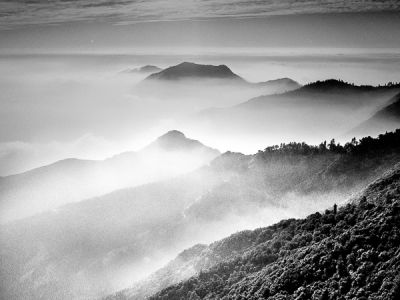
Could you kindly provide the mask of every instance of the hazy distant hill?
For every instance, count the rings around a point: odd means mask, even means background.
[[[184,212],[186,229],[192,226],[213,232],[222,227],[224,219],[234,224],[247,218],[255,220],[261,216],[265,221],[284,218],[291,210],[297,212],[296,216],[313,212],[344,201],[358,193],[369,183],[379,177],[396,163],[400,162],[400,131],[382,136],[378,139],[366,138],[359,143],[350,143],[345,146],[340,146],[332,143],[327,145],[323,144],[313,147],[300,143],[293,143],[280,146],[269,147],[253,156],[248,156],[232,153],[226,153],[212,162],[211,168],[226,175],[230,169],[231,177],[223,176],[224,180],[194,200],[191,205],[187,205]],[[117,294],[109,299],[141,299],[166,287],[184,280],[213,265],[223,258],[227,258],[225,252],[229,250],[232,256],[238,251],[241,244],[235,246],[231,244],[217,243],[205,249],[205,245],[198,245],[184,252],[163,268],[131,288]],[[215,225],[213,230],[208,229],[211,223]],[[250,228],[249,224],[243,228]],[[285,211],[278,209],[283,207]]]
[[[398,94],[390,100],[388,105],[378,111],[371,117],[350,131],[345,135],[350,136],[361,136],[370,135],[374,136],[381,132],[390,131],[396,128],[400,128],[400,94]]]
[[[168,266],[171,272],[159,271],[169,279],[176,273],[188,271],[191,267],[200,274],[186,281],[170,286],[149,299],[153,299],[320,299],[398,299],[400,295],[400,277],[398,272],[400,264],[400,198],[400,168],[398,164],[394,169],[372,184],[353,202],[338,209],[334,208],[321,213],[315,213],[302,220],[284,220],[272,226],[251,231],[241,232],[207,246],[197,246],[184,252]],[[131,299],[120,293],[118,299]]]
[[[197,141],[186,138],[183,134],[177,131],[172,131],[160,137],[150,145],[137,152],[126,152],[101,161],[96,161],[73,159],[64,160],[20,174],[8,176],[0,178],[0,214],[2,223],[11,220],[31,215],[35,213],[55,208],[63,204],[101,195],[120,188],[138,185],[175,176],[195,169],[208,162],[219,155],[218,151],[205,146]]]
[[[227,65],[207,65],[188,62],[184,62],[177,65],[169,67],[157,73],[152,74],[139,83],[133,88],[133,92],[144,98],[153,98],[167,100],[177,105],[178,109],[198,110],[216,106],[231,106],[253,97],[263,94],[272,94],[286,92],[300,87],[300,84],[290,79],[286,78],[257,83],[250,82],[235,73]]]
[[[136,68],[128,69],[127,69],[121,72],[122,73],[132,73],[149,74],[159,72],[163,69],[153,65],[146,65],[144,66]]]
[[[301,85],[297,82],[292,79],[288,78],[278,78],[280,79],[271,80],[263,82],[258,83],[259,85],[264,86],[275,89],[275,93],[277,94],[295,90],[301,87]]]

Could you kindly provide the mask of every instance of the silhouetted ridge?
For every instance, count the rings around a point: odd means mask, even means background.
[[[368,85],[362,86],[358,86],[354,84],[346,82],[342,80],[330,79],[326,80],[313,82],[306,85],[301,88],[301,90],[310,91],[316,91],[325,92],[334,90],[347,91],[352,91],[352,90],[356,91],[360,89],[360,88],[363,89],[368,90],[373,89],[373,87]]]
[[[297,88],[275,95],[264,95],[256,97],[233,107],[236,108],[247,108],[256,109],[260,111],[264,110],[266,114],[271,110],[284,103],[288,106],[288,113],[292,113],[292,107],[308,107],[312,101],[320,103],[335,103],[335,105],[351,105],[354,109],[358,110],[363,106],[372,105],[373,102],[380,100],[381,97],[391,97],[400,91],[400,83],[394,83],[390,82],[384,85],[373,86],[367,85],[356,85],[342,80],[330,79],[328,80],[312,82],[296,89]],[[327,114],[327,120],[331,117]],[[336,110],[334,106],[333,111]]]
[[[212,65],[205,65],[188,62],[183,62],[183,63],[167,68],[160,72],[153,74],[146,78],[148,80],[175,80],[195,78],[212,79],[225,79],[244,80],[240,77],[234,73],[225,65],[220,65],[216,66]]]
[[[400,88],[400,83],[394,83],[390,82],[385,85],[372,86],[370,85],[356,85],[353,83],[349,83],[342,80],[332,79],[328,79],[328,80],[312,82],[303,86],[299,91],[305,91],[328,92],[336,91],[345,92],[353,92],[351,91],[357,92],[361,91],[362,92],[366,92],[371,91],[377,89]]]

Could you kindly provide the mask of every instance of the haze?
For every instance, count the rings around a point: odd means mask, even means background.
[[[165,100],[166,94],[138,95],[134,89],[135,85],[144,78],[147,74],[119,74],[125,69],[150,64],[164,68],[185,61],[214,64],[226,64],[237,74],[249,81],[256,82],[288,77],[302,84],[322,79],[337,78],[358,84],[383,84],[400,77],[399,54],[395,49],[374,50],[356,49],[330,49],[327,54],[318,49],[297,49],[284,51],[277,49],[215,49],[205,49],[206,54],[193,56],[181,49],[181,53],[175,54],[167,51],[163,54],[146,55],[142,54],[118,55],[107,54],[63,55],[59,54],[11,55],[0,55],[2,100],[1,104],[0,148],[1,174],[5,175],[20,172],[65,158],[73,157],[91,159],[101,159],[128,150],[136,150],[147,144],[156,137],[172,129],[179,129],[196,138],[223,151],[229,150],[253,153],[266,145],[282,142],[277,138],[265,138],[255,143],[248,134],[248,142],[244,144],[240,138],[223,141],[225,137],[198,130],[178,121],[182,118],[206,108],[231,106],[259,95],[258,92],[208,87],[207,89],[193,85],[178,89],[179,95],[173,95],[174,99]],[[320,142],[321,137],[308,142]]]

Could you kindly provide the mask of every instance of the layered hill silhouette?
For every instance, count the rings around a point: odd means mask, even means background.
[[[248,139],[247,143],[256,143],[266,137],[275,142],[289,141],[299,139],[314,143],[323,138],[340,137],[359,125],[361,120],[365,120],[383,107],[391,103],[391,98],[400,91],[400,85],[372,86],[359,86],[336,80],[328,80],[311,83],[295,90],[275,95],[268,95],[256,97],[234,106],[221,108],[208,109],[196,114],[186,121],[194,128],[200,128],[211,133],[218,129],[226,139],[233,139],[238,136],[243,136],[244,140],[254,137],[252,141]],[[381,132],[393,130],[393,127],[381,126]],[[373,134],[367,131],[365,135]]]
[[[330,80],[312,82],[296,90],[278,95],[273,95],[261,96],[250,100],[239,105],[241,107],[252,107],[259,108],[264,105],[268,106],[271,101],[282,101],[284,102],[296,99],[300,99],[304,101],[308,100],[312,103],[321,104],[328,102],[332,105],[350,105],[354,106],[361,105],[367,105],[376,100],[376,96],[396,94],[400,88],[400,84],[380,86],[360,86],[345,82],[341,80],[329,79]]]
[[[175,178],[131,188],[119,190],[103,196],[60,207],[55,210],[1,226],[0,231],[0,243],[4,246],[0,256],[3,266],[0,274],[2,284],[1,289],[8,299],[35,298],[52,299],[97,298],[132,285],[134,280],[142,278],[145,273],[159,268],[166,259],[175,256],[179,251],[199,242],[217,240],[236,231],[273,223],[289,216],[299,217],[344,201],[361,190],[400,161],[400,130],[375,138],[367,138],[341,146],[332,141],[314,147],[303,143],[292,143],[269,147],[252,156],[229,152],[215,158],[210,164],[197,170]],[[142,285],[128,291],[129,295],[142,299],[142,291],[157,291],[176,281],[165,280],[158,277],[157,284]],[[197,269],[191,269],[189,264],[187,271],[170,274],[178,281],[196,274]],[[180,140],[181,133],[173,132],[173,136]]]
[[[281,93],[290,91],[295,90],[301,87],[301,85],[297,82],[290,78],[281,78],[273,80],[272,80],[256,83],[261,86],[266,86],[270,88],[275,88],[276,90],[275,94],[276,93]]]
[[[390,100],[388,105],[378,111],[372,116],[368,119],[350,131],[347,135],[358,136],[366,135],[366,134],[374,136],[381,132],[390,131],[396,128],[400,128],[400,94],[398,94]]]
[[[55,208],[63,204],[97,196],[125,187],[133,186],[172,177],[195,169],[208,162],[219,155],[218,151],[203,145],[199,142],[185,137],[183,133],[176,131],[170,131],[156,140],[148,146],[138,152],[126,152],[104,160],[100,161],[73,159],[67,159],[20,174],[8,176],[0,178],[0,206],[1,222],[5,222]]]
[[[315,213],[302,220],[291,219],[282,221],[272,226],[251,231],[240,232],[208,246],[198,245],[181,253],[174,261],[158,274],[166,276],[160,280],[173,279],[172,274],[196,271],[197,275],[189,279],[166,288],[148,299],[332,299],[348,298],[367,299],[398,299],[400,295],[400,279],[399,275],[400,255],[398,250],[400,246],[400,195],[400,166],[396,165],[393,169],[366,188],[358,198],[338,209],[336,206],[321,213]],[[121,292],[118,299],[137,299],[126,297]],[[169,267],[171,272],[165,271]]]
[[[282,78],[256,83],[251,83],[234,73],[227,65],[206,65],[187,62],[182,63],[162,70],[160,72],[149,75],[144,81],[146,82],[159,81],[165,81],[169,82],[195,80],[200,83],[203,79],[209,82],[213,80],[220,81],[230,81],[235,84],[240,84],[248,87],[257,88],[267,88],[274,89],[276,93],[298,89],[301,85],[295,81],[289,78]]]
[[[293,90],[302,86],[290,78],[285,78],[257,83],[250,82],[233,72],[227,65],[212,65],[198,64],[190,62],[184,62],[177,65],[166,68],[160,72],[151,74],[133,88],[133,92],[143,97],[154,97],[158,99],[173,101],[182,100],[179,104],[180,108],[186,104],[190,107],[199,107],[202,109],[212,106],[228,106],[239,103],[245,99],[251,98],[261,94],[271,94],[280,93]],[[193,103],[188,101],[192,99],[197,99]]]

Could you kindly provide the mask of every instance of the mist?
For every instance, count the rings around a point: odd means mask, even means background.
[[[26,288],[22,293],[46,293],[46,297],[98,298],[111,294],[119,290],[130,287],[164,265],[184,249],[199,243],[210,243],[235,232],[269,225],[288,218],[297,218],[341,204],[361,190],[378,172],[378,168],[388,168],[393,162],[394,157],[384,163],[361,163],[364,167],[355,173],[347,160],[349,156],[327,151],[317,155],[270,156],[267,152],[250,155],[235,153],[226,153],[214,159],[189,165],[184,152],[171,153],[173,160],[167,160],[167,156],[152,155],[149,164],[141,164],[138,168],[144,177],[145,171],[154,170],[162,173],[162,161],[168,166],[165,170],[168,179],[153,177],[154,182],[118,190],[90,199],[73,203],[15,222],[1,226],[0,238],[2,243],[7,245],[3,252],[10,262],[9,275],[3,283],[2,289],[13,291],[19,287],[14,278],[24,277]],[[171,146],[171,136],[167,135],[157,145]],[[17,265],[27,265],[22,271],[12,268]],[[159,150],[150,145],[147,154]],[[173,168],[185,173],[180,176]],[[182,136],[178,133],[173,133],[173,137]],[[182,166],[194,168],[182,170]],[[198,150],[193,157],[199,157]],[[341,172],[344,166],[349,168]]]
[[[233,106],[257,96],[275,92],[267,89],[248,88],[196,82],[161,84],[152,89],[140,92],[136,86],[149,74],[120,74],[125,69],[151,64],[164,68],[185,61],[204,63],[226,64],[237,74],[250,82],[261,82],[279,78],[288,77],[302,84],[328,78],[338,78],[359,84],[384,84],[399,76],[399,68],[395,53],[363,54],[361,59],[353,54],[305,55],[303,50],[277,57],[277,50],[266,50],[267,56],[261,50],[253,52],[230,52],[223,54],[210,52],[202,55],[192,56],[187,54],[121,55],[82,54],[70,55],[55,54],[49,55],[1,55],[0,60],[1,67],[0,80],[2,95],[0,138],[0,175],[15,174],[65,158],[102,159],[124,151],[140,149],[156,137],[172,129],[179,129],[221,150],[242,151],[249,153],[255,152],[266,145],[295,139],[295,134],[287,136],[283,133],[273,138],[253,132],[253,128],[236,130],[237,136],[228,138],[226,133],[202,125],[192,125],[184,120],[207,108]],[[301,135],[301,139],[310,142],[318,142],[327,136],[334,137],[333,133],[328,133],[324,136],[317,135],[313,140]],[[367,111],[360,116],[355,116],[351,126],[358,118],[365,119],[371,112]],[[241,141],[246,138],[246,147]]]
[[[387,299],[398,294],[398,258],[400,172],[400,5],[399,1],[310,1],[198,0],[94,1],[0,0],[0,300],[103,300],[267,298],[326,299]]]
[[[344,135],[386,106],[399,91],[396,86],[363,88],[357,85],[383,85],[400,76],[400,67],[397,50],[377,51],[339,50],[317,53],[320,49],[294,49],[287,52],[276,49],[212,49],[203,53],[170,51],[166,53],[28,54],[0,54],[0,87],[2,91],[0,111],[0,238],[3,265],[1,289],[5,295],[37,299],[89,299],[102,297],[133,286],[166,264],[183,250],[199,243],[211,243],[236,232],[271,225],[283,219],[298,218],[344,203],[396,162],[393,151],[372,159],[326,148],[318,154],[290,153],[276,157],[262,150],[266,147],[294,141],[317,145],[333,138],[342,143],[350,141]],[[191,78],[171,81],[147,81],[148,73],[123,71],[151,64],[164,69],[186,61],[217,66],[225,65],[244,81]],[[315,80],[343,79],[350,84],[337,81],[321,90]],[[287,77],[300,85],[295,87],[286,80],[277,85],[268,81]]]

